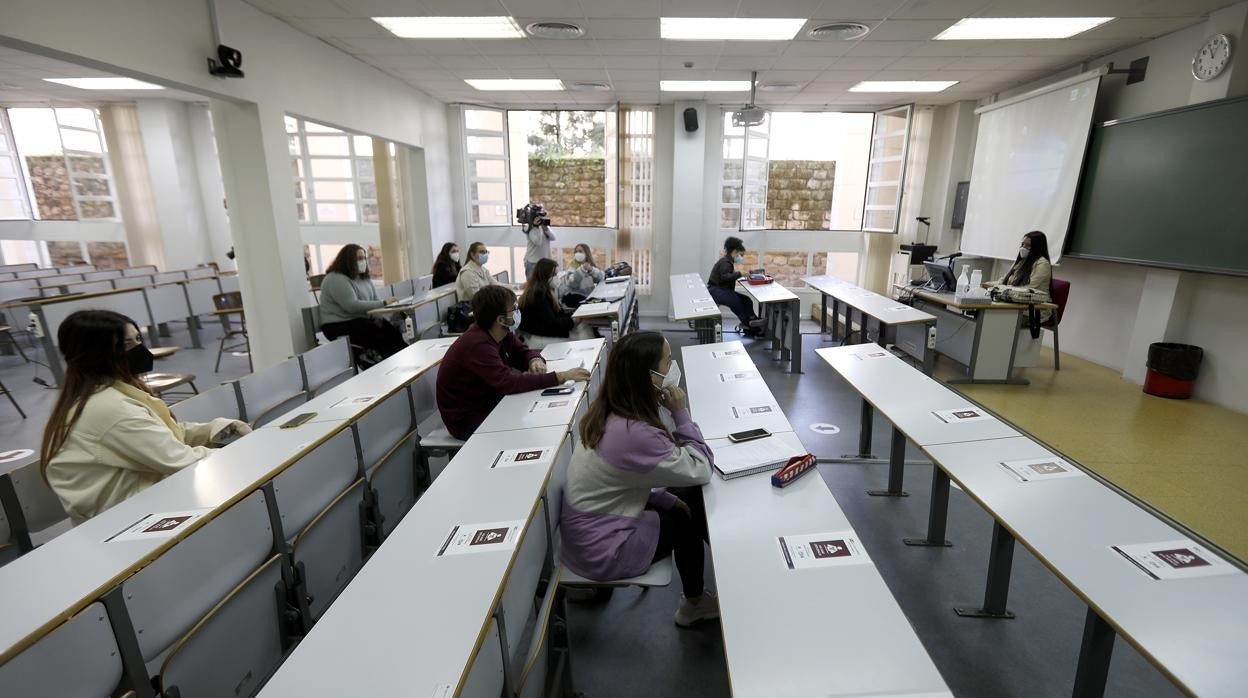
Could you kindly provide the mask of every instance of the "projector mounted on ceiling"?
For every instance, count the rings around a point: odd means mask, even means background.
[[[755,97],[757,85],[757,71],[751,73],[751,79],[750,98],[748,104],[743,108],[732,113],[732,122],[734,127],[746,127],[759,126],[764,122],[766,115],[766,111],[755,106]]]

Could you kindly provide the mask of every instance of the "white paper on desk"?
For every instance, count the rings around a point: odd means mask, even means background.
[[[939,420],[947,424],[962,423],[987,420],[992,418],[985,411],[979,408],[970,406],[965,406],[953,409],[934,411],[931,413]]]
[[[596,352],[599,348],[596,346],[583,346],[572,350],[568,353],[589,353]]]
[[[757,379],[760,377],[756,370],[748,370],[739,372],[723,372],[719,374],[719,380],[723,383],[733,382]]]
[[[1130,562],[1139,570],[1154,580],[1163,581],[1197,577],[1224,575],[1238,573],[1237,569],[1203,546],[1188,539],[1181,539],[1154,543],[1109,546],[1111,550]]]
[[[525,520],[510,521],[475,524],[462,524],[453,526],[434,557],[514,549],[519,538]]]
[[[214,510],[211,508],[149,514],[109,538],[104,542],[120,542],[140,540],[157,540],[170,538],[184,530],[192,523]]]
[[[553,410],[563,409],[571,407],[578,399],[578,395],[573,395],[552,399],[535,401],[529,410],[530,414]]]
[[[550,360],[546,361],[547,370],[550,372],[560,372],[570,370],[577,368],[584,368],[584,363],[583,359],[566,358],[562,359]]]
[[[785,565],[791,570],[866,564],[870,562],[856,534],[852,530],[825,533],[807,534],[779,537],[777,540]]]
[[[1039,458],[1008,461],[1000,462],[999,465],[1008,473],[1021,483],[1027,483],[1075,477],[1085,477],[1085,473],[1069,463],[1059,458]]]
[[[714,350],[711,352],[713,358],[720,359],[735,356],[740,356],[745,354],[744,348],[737,348],[739,349],[721,350]]]
[[[444,683],[434,687],[435,688],[431,698],[451,698],[454,690],[455,684],[449,683]]]
[[[856,353],[855,352],[854,357],[859,360],[878,359],[889,357],[891,352],[882,348],[873,350]]]
[[[731,408],[732,414],[734,418],[739,420],[757,418],[766,418],[779,413],[780,409],[777,405],[769,403],[750,403],[748,404],[736,405]]]
[[[711,312],[716,310],[718,306],[711,304],[698,304],[693,306],[693,310],[696,312]]]
[[[369,404],[379,397],[378,395],[365,395],[345,398],[331,405],[330,409],[335,409],[340,407],[357,406],[361,406]]]
[[[387,375],[390,375],[402,373],[411,373],[413,374],[419,372],[423,367],[419,365],[408,365],[406,366],[398,366],[387,371]]]
[[[806,450],[794,432],[783,432],[759,439],[738,443],[734,443],[724,440],[717,440],[712,448],[714,456],[714,466],[725,479],[731,479],[739,474],[753,474],[748,471],[764,472],[778,468],[790,458],[806,453]]]
[[[551,345],[544,348],[541,353],[548,363],[552,360],[557,360],[565,358],[569,355],[571,348],[566,345],[557,346]]]
[[[889,312],[900,312],[909,309],[909,306],[903,306],[905,305],[901,306],[891,307],[886,310]]]
[[[491,469],[496,468],[510,467],[548,463],[552,459],[555,452],[555,448],[529,448],[527,449],[511,449],[499,451],[491,464]]]

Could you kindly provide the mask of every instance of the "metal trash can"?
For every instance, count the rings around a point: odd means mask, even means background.
[[[1186,399],[1190,398],[1203,358],[1203,348],[1192,345],[1162,342],[1151,344],[1148,351],[1146,380],[1143,389],[1147,394],[1174,399]]]

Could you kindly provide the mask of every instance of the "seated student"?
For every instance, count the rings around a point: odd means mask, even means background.
[[[448,242],[443,245],[432,267],[432,284],[434,288],[455,282],[461,269],[460,258],[460,251],[457,244],[453,242]]]
[[[366,361],[374,364],[406,347],[400,330],[384,319],[368,315],[368,311],[395,302],[393,297],[382,300],[378,298],[376,288],[370,277],[366,250],[359,245],[349,244],[342,248],[329,267],[320,287],[319,300],[322,332],[331,342],[341,336],[348,336],[350,343],[364,348]]]
[[[569,313],[565,312],[556,297],[552,285],[557,266],[552,259],[541,259],[535,265],[532,273],[527,279],[524,290],[517,303],[522,314],[522,322],[519,328],[522,332],[541,337],[568,338],[576,323]]]
[[[456,279],[458,298],[460,302],[470,302],[480,288],[496,284],[495,280],[484,266],[488,261],[489,252],[485,244],[480,242],[473,242],[470,246],[468,252],[468,260],[458,274]]]
[[[594,290],[605,278],[605,273],[595,265],[592,253],[588,245],[582,243],[575,246],[572,265],[569,266],[563,275],[561,286],[560,295],[575,294],[587,299]]]
[[[252,431],[244,422],[223,418],[207,423],[176,423],[164,401],[149,393],[136,376],[151,370],[153,357],[143,344],[137,325],[125,316],[106,310],[81,310],[70,315],[58,328],[57,344],[66,364],[65,376],[43,436],[41,451],[43,476],[72,520],[77,524],[134,495],[167,476],[204,458],[218,438],[232,434],[244,435]]]
[[[1032,231],[1023,236],[1016,260],[1009,270],[1001,280],[982,283],[983,288],[1005,287],[1014,291],[1014,296],[1021,299],[1020,292],[1038,302],[1051,303],[1051,291],[1052,269],[1045,233],[1038,231]],[[1045,322],[1052,316],[1052,309],[1039,309],[1039,322]]]
[[[445,427],[456,439],[467,440],[505,395],[553,387],[568,380],[589,381],[589,372],[582,367],[556,373],[547,371],[546,363],[538,352],[530,350],[513,331],[519,327],[522,319],[514,294],[510,289],[500,285],[490,285],[481,289],[472,299],[474,324],[450,346],[440,364],[436,385],[436,399]]]
[[[745,249],[741,239],[731,235],[724,242],[724,255],[712,267],[707,284],[708,290],[717,304],[726,306],[738,317],[746,334],[752,336],[759,336],[763,335],[762,320],[754,312],[752,299],[736,290],[736,281],[743,276],[741,272],[735,270],[735,265],[743,263]]]
[[[704,542],[709,542],[701,486],[710,480],[713,454],[690,415],[685,394],[679,386],[680,366],[672,359],[670,344],[658,332],[636,332],[620,337],[611,353],[603,386],[578,427],[581,443],[569,463],[561,513],[562,537],[561,559],[571,570],[592,580],[609,581],[641,575],[654,563],[674,553],[684,593],[674,621],[680,627],[719,617],[717,598],[704,589]],[[669,412],[676,429],[666,427],[661,407]]]

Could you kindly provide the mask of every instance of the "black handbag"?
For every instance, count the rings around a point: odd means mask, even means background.
[[[446,324],[448,333],[453,334],[460,334],[468,330],[473,321],[471,303],[464,301],[450,307],[447,312]]]

